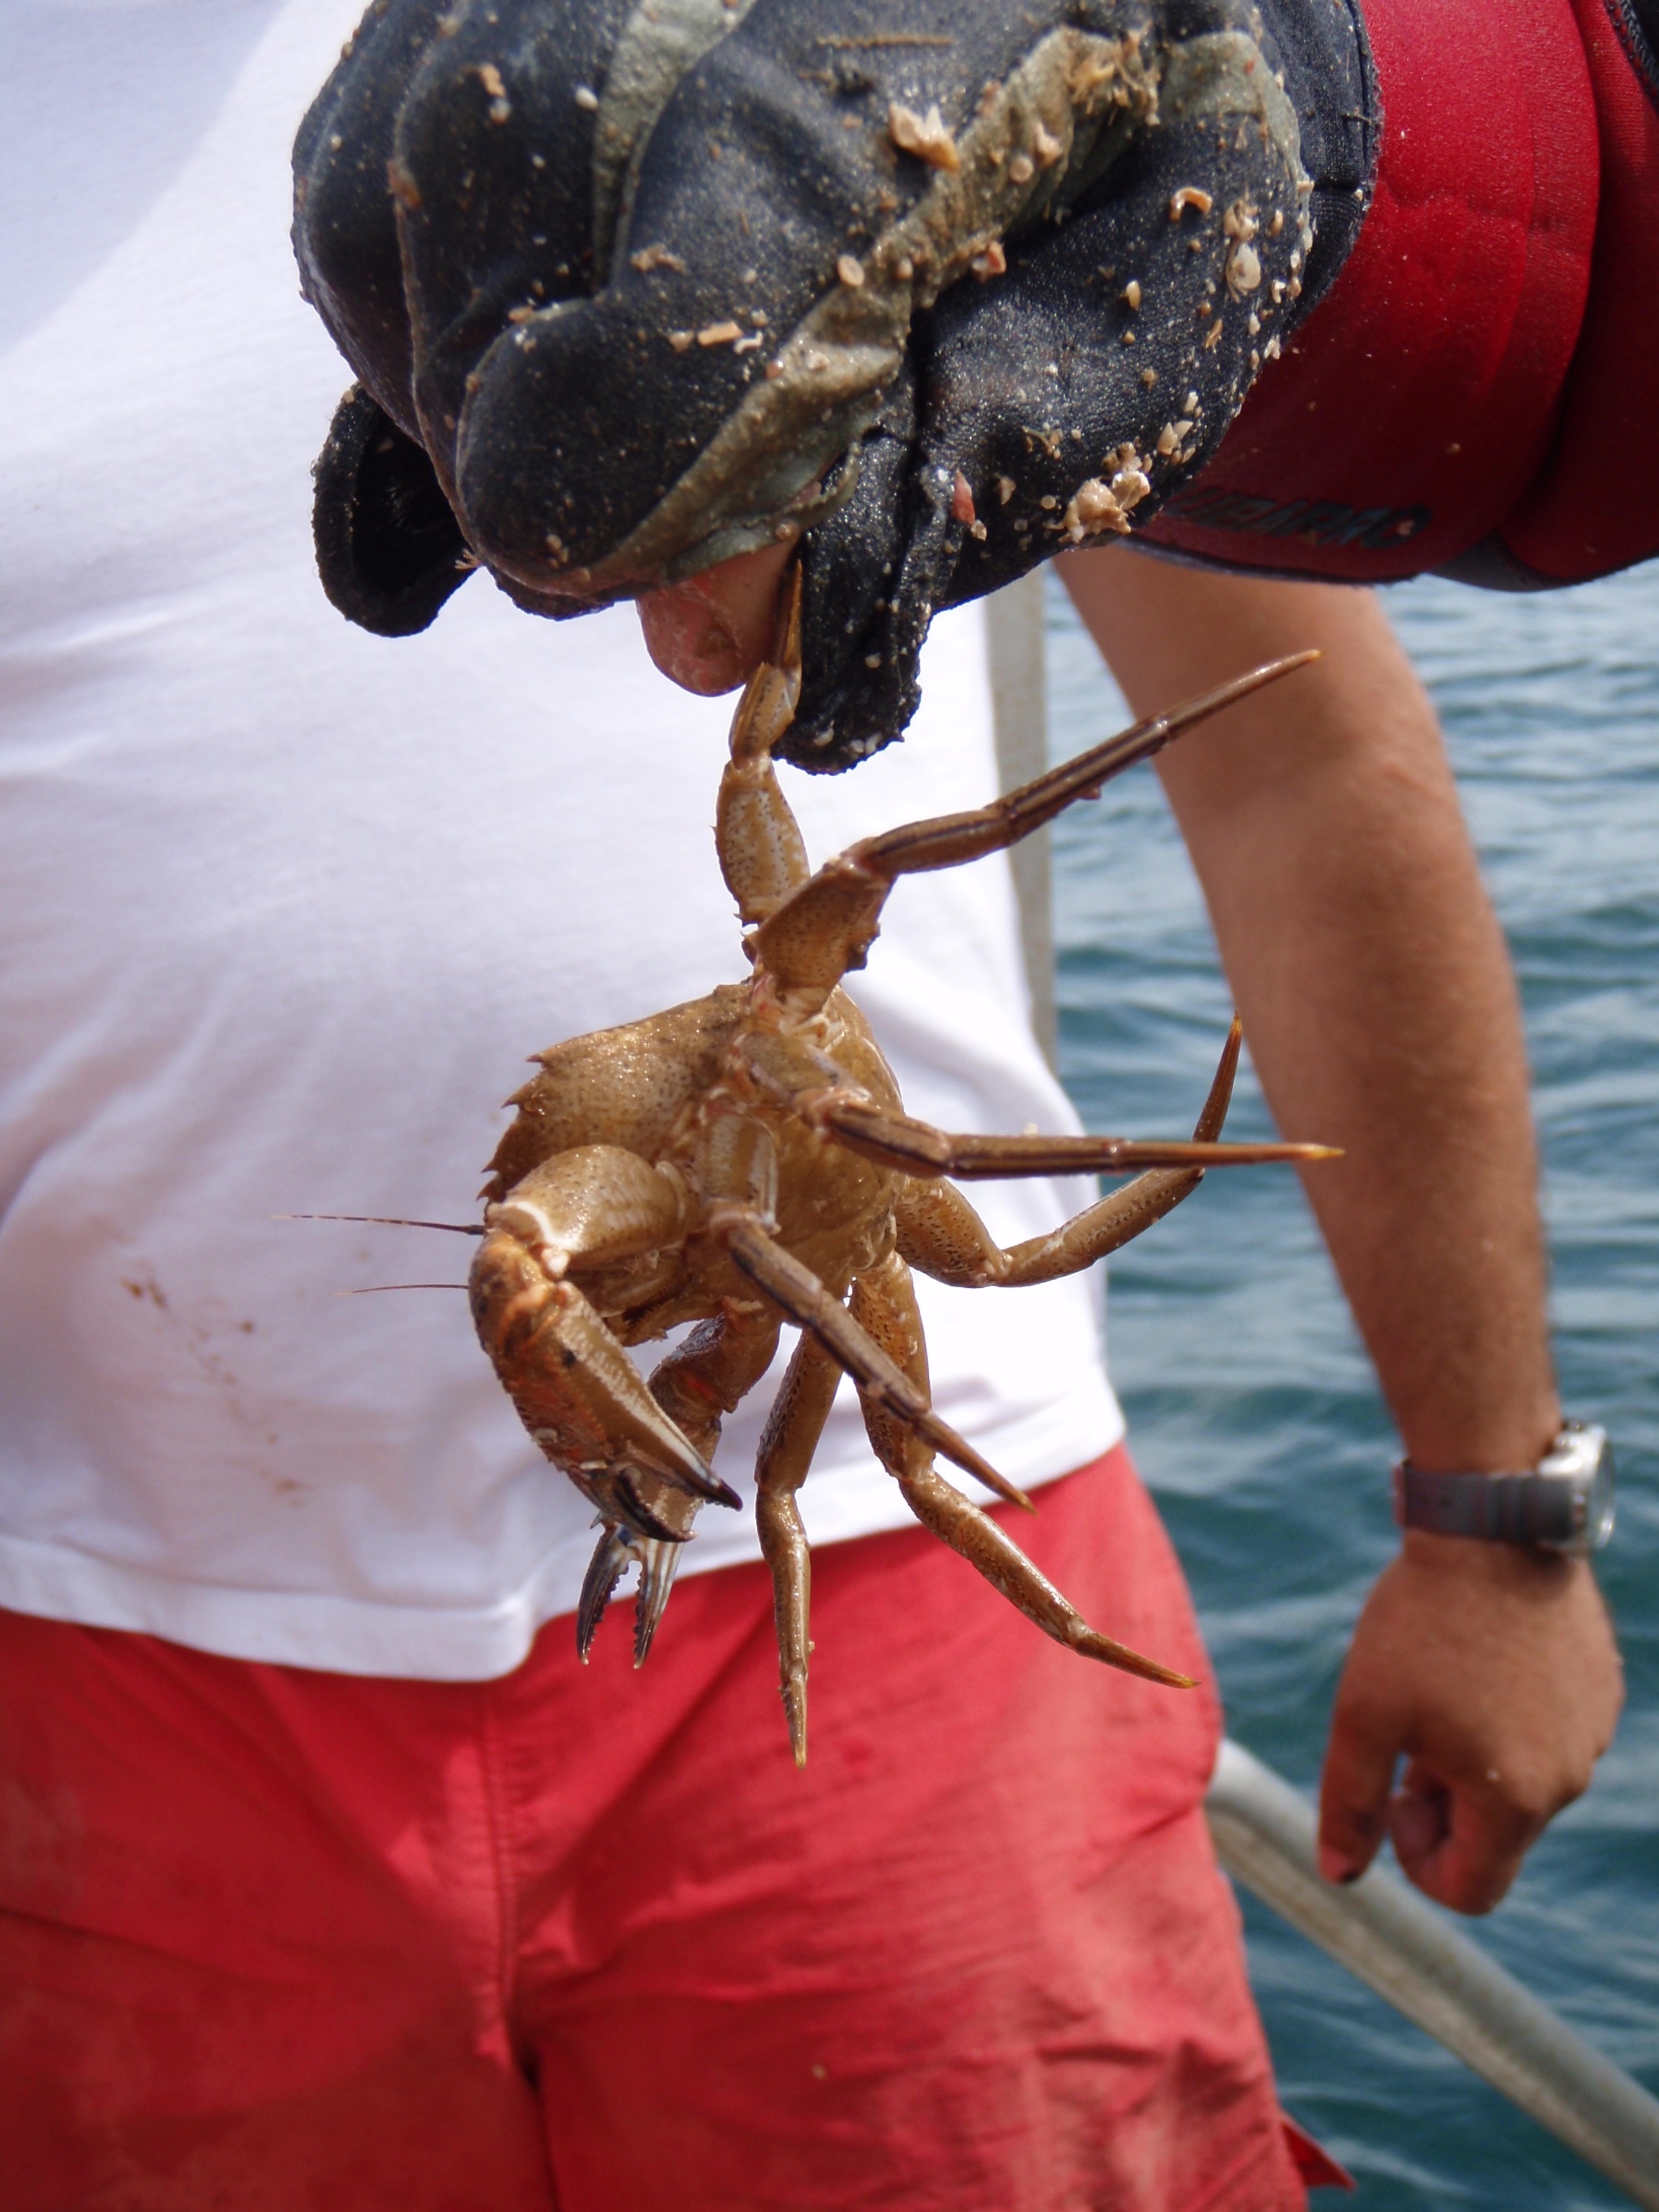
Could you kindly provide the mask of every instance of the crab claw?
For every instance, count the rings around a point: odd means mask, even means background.
[[[711,1469],[658,1404],[587,1298],[569,1279],[553,1279],[533,1251],[507,1228],[495,1227],[483,1238],[469,1283],[477,1333],[526,1428],[550,1461],[584,1482],[607,1519],[627,1520],[645,1537],[673,1537],[641,1498],[632,1476],[641,1472],[693,1497],[737,1509],[741,1500]],[[614,1501],[601,1493],[615,1485]]]
[[[641,1571],[635,1600],[635,1666],[644,1664],[671,1594],[682,1546],[690,1532],[659,1522],[660,1535],[631,1534],[624,1526],[608,1524],[597,1546],[585,1576],[576,1619],[578,1656],[586,1663],[605,1610],[629,1564],[637,1561]],[[679,1516],[689,1522],[697,1509],[695,1501],[678,1499]],[[655,1519],[647,1507],[640,1517]],[[642,1505],[635,1489],[635,1504]]]
[[[585,1574],[576,1618],[577,1650],[580,1658],[585,1665],[603,1614],[633,1554],[627,1539],[617,1527],[606,1527]]]
[[[670,1596],[680,1556],[678,1546],[684,1539],[677,1539],[672,1544],[653,1540],[636,1547],[641,1561],[641,1577],[635,1601],[635,1662],[636,1668],[644,1664]]]
[[[625,1471],[588,1479],[583,1485],[607,1522],[615,1523],[638,1541],[681,1545],[689,1540],[689,1530],[678,1529],[662,1515],[660,1493],[657,1500],[647,1499],[639,1476]],[[652,1486],[661,1492],[661,1484]]]

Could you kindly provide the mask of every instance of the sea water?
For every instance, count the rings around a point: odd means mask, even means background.
[[[1659,2093],[1659,563],[1650,568],[1565,593],[1508,598],[1430,580],[1394,588],[1384,603],[1437,703],[1470,823],[1521,979],[1544,1162],[1558,1363],[1567,1410],[1603,1421],[1614,1439],[1621,1489],[1618,1535],[1599,1569],[1626,1651],[1629,1704],[1590,1794],[1552,1825],[1501,1909],[1472,1932],[1595,2045]],[[1194,1201],[1112,1263],[1108,1305],[1111,1363],[1137,1452],[1190,1575],[1236,1738],[1312,1793],[1339,1667],[1365,1590],[1395,1548],[1386,1474],[1398,1443],[1309,1213],[1290,1177],[1265,1171],[1212,1177]],[[1628,2200],[1266,1909],[1243,1899],[1251,1969],[1288,2106],[1353,2170],[1368,2212],[1565,2212]],[[1209,1078],[1231,1006],[1199,892],[1152,773],[1139,769],[1056,825],[1054,856],[1061,1073],[1089,1127],[1152,1135],[1188,1127]],[[1127,718],[1062,592],[1048,592],[1051,750],[1060,758]],[[1247,1067],[1228,1133],[1268,1133],[1266,1113]]]

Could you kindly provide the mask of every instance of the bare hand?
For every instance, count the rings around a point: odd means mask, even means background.
[[[1352,1880],[1369,1865],[1387,1831],[1407,1875],[1429,1896],[1466,1914],[1490,1911],[1508,1891],[1530,1845],[1553,1816],[1587,1789],[1595,1761],[1610,1742],[1623,1697],[1621,1665],[1607,1613],[1589,1565],[1516,1547],[1410,1532],[1401,1556],[1381,1576],[1363,1609],[1337,1693],[1322,1790],[1320,1864],[1328,1880]],[[1408,1761],[1399,1790],[1394,1788],[1395,1761]]]

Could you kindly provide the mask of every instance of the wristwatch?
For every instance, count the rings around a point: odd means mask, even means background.
[[[1545,1457],[1530,1471],[1498,1474],[1425,1472],[1402,1458],[1393,1468],[1395,1516],[1400,1525],[1446,1534],[1532,1546],[1582,1558],[1607,1543],[1614,1522],[1613,1463],[1605,1429],[1597,1425],[1570,1420],[1563,1425]]]

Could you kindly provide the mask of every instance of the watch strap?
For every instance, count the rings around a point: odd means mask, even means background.
[[[1582,1526],[1582,1500],[1571,1484],[1559,1477],[1531,1472],[1494,1474],[1425,1472],[1402,1460],[1394,1469],[1395,1517],[1400,1524],[1443,1534],[1558,1548],[1573,1542]]]

